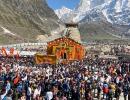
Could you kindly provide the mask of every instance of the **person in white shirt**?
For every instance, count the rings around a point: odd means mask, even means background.
[[[27,74],[23,79],[22,77],[22,81],[26,81],[27,79]]]
[[[46,100],[52,100],[53,98],[53,93],[50,89],[46,94],[46,98],[45,96]]]
[[[33,99],[36,99],[36,96],[41,94],[41,87],[38,87],[34,90]]]
[[[52,100],[53,98],[53,93],[50,91],[46,93],[46,99],[48,100]]]

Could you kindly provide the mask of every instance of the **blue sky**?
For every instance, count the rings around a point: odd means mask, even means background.
[[[62,6],[66,6],[68,8],[72,9],[76,7],[80,0],[47,0],[49,6],[54,9],[58,9],[62,7]]]

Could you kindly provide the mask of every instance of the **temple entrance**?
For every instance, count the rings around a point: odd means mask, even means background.
[[[61,53],[61,59],[67,60],[67,54],[68,53],[65,52]]]
[[[65,52],[64,55],[63,59],[67,59],[67,54]]]

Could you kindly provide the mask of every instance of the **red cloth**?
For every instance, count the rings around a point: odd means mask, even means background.
[[[14,83],[15,85],[19,82],[20,78],[18,76],[14,79]]]
[[[109,89],[107,88],[103,88],[103,92],[107,94],[109,91]]]

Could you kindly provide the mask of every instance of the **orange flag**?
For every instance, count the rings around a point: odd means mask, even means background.
[[[13,56],[14,52],[14,48],[10,48],[10,56]]]
[[[7,53],[5,48],[3,46],[1,50],[3,56],[7,56]]]

